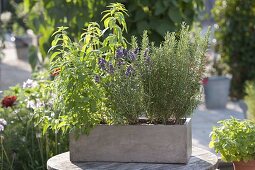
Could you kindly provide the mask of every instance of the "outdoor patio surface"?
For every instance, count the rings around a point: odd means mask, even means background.
[[[232,116],[240,119],[244,119],[244,113],[239,104],[241,102],[228,102],[226,109],[208,110],[206,109],[204,104],[199,105],[199,106],[194,112],[192,118],[192,127],[193,141],[193,145],[206,149],[213,152],[208,146],[210,140],[209,135],[211,131],[213,126],[217,125],[217,121],[228,118]],[[5,53],[5,57],[0,65],[0,91],[7,89],[10,86],[16,85],[17,83],[21,83],[31,77],[31,70],[30,66],[27,61],[19,60],[17,58],[15,49],[11,43],[4,51]]]

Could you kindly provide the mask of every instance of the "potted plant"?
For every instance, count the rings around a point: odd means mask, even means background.
[[[165,39],[159,47],[149,42],[146,31],[144,33],[140,47],[133,36],[130,47],[123,36],[123,32],[126,28],[125,18],[126,10],[121,3],[113,3],[104,13],[103,21],[104,25],[103,29],[95,22],[90,23],[78,43],[72,41],[67,35],[67,27],[61,27],[54,33],[55,37],[52,43],[51,54],[51,68],[54,79],[51,86],[54,91],[54,107],[59,111],[51,118],[46,112],[39,121],[54,130],[70,131],[70,161],[104,161],[127,162],[150,162],[173,163],[187,163],[191,154],[191,122],[189,116],[199,103],[200,89],[200,84],[204,71],[205,60],[204,55],[207,45],[208,36],[204,38],[197,32],[191,33],[188,27],[183,25],[179,34],[167,33]]]
[[[208,61],[209,69],[208,67],[209,72],[209,76],[203,79],[204,92],[205,98],[205,102],[206,108],[211,109],[218,109],[225,108],[228,101],[230,86],[230,82],[231,78],[227,75],[228,67],[222,60],[221,61],[219,56],[215,57],[213,52],[209,52],[208,54],[207,52],[207,58],[211,54],[213,57],[213,59],[208,59],[209,63]]]
[[[219,121],[221,126],[212,128],[213,130],[210,135],[211,137],[211,141],[209,145],[210,148],[214,148],[216,152],[221,154],[221,158],[225,161],[232,162],[235,170],[255,170],[255,159],[254,161],[255,155],[254,149],[255,143],[255,124],[253,121],[247,120],[240,121],[240,120],[233,118],[225,120]]]
[[[13,25],[13,29],[14,37],[13,39],[15,44],[17,56],[17,58],[23,60],[27,60],[29,55],[29,46],[32,45],[32,39],[25,31],[25,29],[16,22]]]

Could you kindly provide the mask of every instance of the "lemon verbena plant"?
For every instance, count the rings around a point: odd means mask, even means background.
[[[101,70],[102,63],[110,61],[115,55],[115,50],[119,47],[126,47],[126,40],[122,34],[126,29],[126,23],[124,17],[126,14],[126,10],[122,4],[118,3],[108,5],[108,10],[103,12],[104,15],[102,19],[104,27],[100,28],[99,24],[95,22],[90,22],[78,42],[74,42],[68,36],[68,27],[59,27],[57,31],[53,34],[54,38],[51,49],[49,51],[51,55],[51,71],[54,78],[52,85],[52,89],[55,95],[54,100],[54,107],[58,112],[56,118],[49,121],[43,121],[48,122],[45,126],[51,125],[51,128],[65,131],[74,128],[86,133],[95,125],[106,121],[107,118],[104,103],[105,97],[104,88],[98,83],[100,78],[102,79],[106,76],[104,71],[108,69],[109,65],[105,66],[105,70]]]

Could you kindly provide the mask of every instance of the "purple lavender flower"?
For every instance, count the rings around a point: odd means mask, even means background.
[[[94,79],[96,83],[99,83],[100,81],[100,76],[98,75],[96,75]]]
[[[123,48],[118,48],[116,51],[116,58],[119,59],[123,58],[124,54],[123,52]]]
[[[127,49],[123,49],[124,58],[125,57],[128,55],[128,50]]]
[[[118,67],[121,67],[119,66],[126,64],[122,61],[118,61],[117,64]]]
[[[135,54],[138,54],[140,49],[139,48],[135,48],[134,51]]]
[[[144,54],[145,59],[148,64],[150,62],[149,49],[150,48],[146,48]]]
[[[109,64],[109,73],[112,74],[114,73],[114,68],[111,62]]]
[[[128,57],[130,60],[131,61],[132,61],[136,60],[137,54],[131,51],[130,50]]]
[[[98,64],[99,66],[102,70],[106,70],[105,64],[106,66],[106,60],[103,58],[99,58]]]
[[[129,65],[126,70],[125,74],[126,76],[130,76],[132,73],[133,69],[131,65]]]

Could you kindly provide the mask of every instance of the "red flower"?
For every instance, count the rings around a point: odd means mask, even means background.
[[[9,107],[12,107],[17,99],[17,97],[15,96],[5,96],[1,102],[2,106],[3,107],[7,107],[5,108]]]
[[[203,85],[207,85],[208,83],[208,77],[206,77],[202,79],[202,83]]]
[[[59,75],[59,74],[61,70],[60,68],[54,68],[53,72],[50,74],[55,77],[55,76]]]

